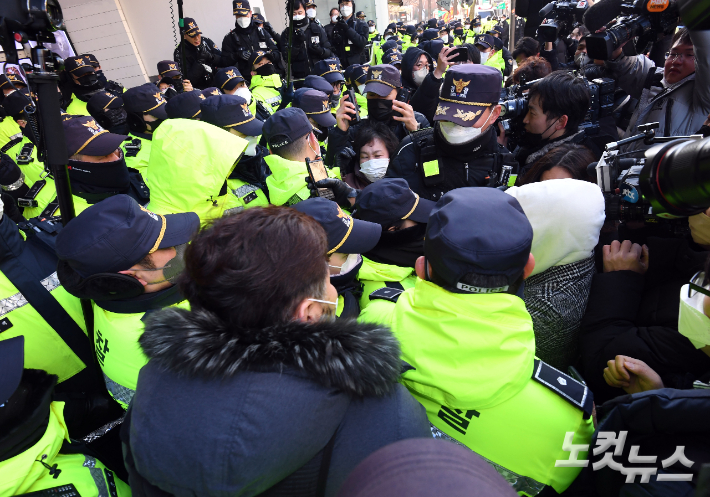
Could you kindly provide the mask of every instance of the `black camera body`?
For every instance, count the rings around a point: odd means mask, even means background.
[[[64,28],[64,19],[58,0],[3,0],[0,12],[0,43],[8,63],[17,64],[18,60],[14,35],[18,34],[22,40],[32,39],[37,41],[54,43],[56,41],[52,32]]]
[[[586,0],[581,0],[577,1],[554,1],[547,4],[539,13],[540,17],[548,20],[538,27],[538,35],[541,40],[545,42],[555,42],[559,37],[563,38],[567,37],[577,23],[581,23],[585,12],[588,8],[588,4]]]
[[[592,34],[586,37],[587,54],[593,59],[609,60],[615,50],[627,41],[637,38],[635,45],[636,53],[644,53],[649,45],[654,42],[662,35],[672,35],[678,25],[680,12],[677,2],[673,0],[635,0],[621,2],[621,15],[616,18],[616,23],[608,27],[604,32]]]

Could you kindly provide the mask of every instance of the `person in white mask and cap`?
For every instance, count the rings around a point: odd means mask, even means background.
[[[391,162],[386,176],[404,178],[412,190],[423,198],[436,201],[449,191],[459,187],[488,186],[490,182],[490,171],[505,166],[511,166],[511,185],[514,181],[518,167],[509,151],[497,143],[497,136],[494,124],[501,112],[499,103],[502,74],[497,69],[477,64],[464,64],[450,67],[444,77],[434,117],[435,126],[429,130],[424,130],[417,134],[416,141],[410,135],[404,139],[399,153]]]

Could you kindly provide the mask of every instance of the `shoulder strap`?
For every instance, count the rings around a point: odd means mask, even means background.
[[[398,299],[405,289],[401,288],[395,288],[390,286],[386,286],[373,291],[369,296],[370,300],[385,300],[394,303],[398,302]]]
[[[334,432],[330,439],[324,448],[318,478],[317,489],[315,493],[316,497],[325,497],[330,465],[336,437],[339,426]]]
[[[540,360],[535,359],[532,379],[551,390],[571,404],[584,412],[584,418],[587,419],[591,416],[593,408],[593,395],[586,385],[579,382],[566,374],[559,371]]]
[[[19,137],[14,139],[5,144],[0,150],[0,153],[5,153],[15,146],[21,142],[22,142],[23,138],[21,136]]]
[[[417,159],[417,165],[421,173],[425,186],[430,187],[437,185],[443,182],[443,175],[440,170],[437,156],[437,152],[434,140],[434,128],[426,128],[411,134],[411,139],[414,146]]]

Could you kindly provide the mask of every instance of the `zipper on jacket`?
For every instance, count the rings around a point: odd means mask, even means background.
[[[465,163],[466,183],[467,182],[468,184],[469,178],[469,168],[468,163]]]

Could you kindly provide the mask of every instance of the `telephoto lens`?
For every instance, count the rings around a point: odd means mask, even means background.
[[[684,138],[656,145],[646,151],[646,163],[640,175],[640,187],[643,194],[653,207],[653,215],[667,219],[690,216],[704,211],[710,207],[710,138],[700,139]]]

